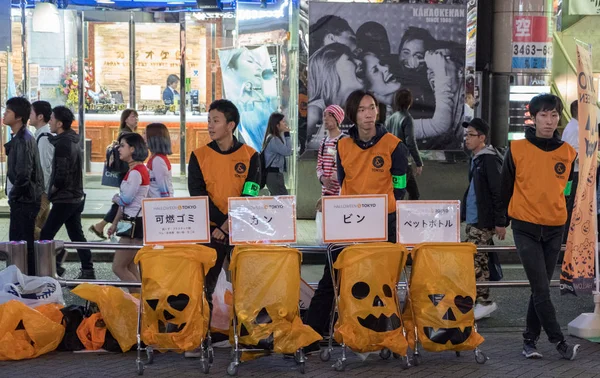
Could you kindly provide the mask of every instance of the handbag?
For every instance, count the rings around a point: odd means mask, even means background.
[[[135,217],[131,217],[123,214],[123,219],[120,220],[117,226],[116,236],[121,237],[127,237],[133,239],[135,238],[134,234],[135,235],[137,220],[141,211],[141,207],[140,209]]]

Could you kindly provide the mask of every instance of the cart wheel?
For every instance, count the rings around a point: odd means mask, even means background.
[[[488,358],[485,353],[478,350],[476,350],[475,353],[475,358],[477,363],[480,364],[485,364],[488,359]]]
[[[413,354],[412,364],[415,366],[419,366],[421,363],[421,356],[418,354]]]
[[[331,354],[328,348],[324,349],[323,348],[320,352],[320,357],[321,361],[326,362],[330,360]]]
[[[410,368],[410,363],[408,359],[408,356],[404,357],[406,358],[399,357],[399,358],[401,361],[401,366],[402,370],[406,370]]]
[[[345,363],[340,359],[339,358],[333,366],[335,370],[336,371],[341,372],[345,370]]]
[[[380,358],[382,358],[384,360],[388,360],[391,356],[391,351],[389,349],[385,348],[381,350],[379,354]]]
[[[210,369],[210,366],[208,360],[207,361],[206,359],[201,361],[201,365],[202,371],[204,374],[208,374]]]
[[[303,362],[298,364],[298,370],[301,374],[305,374],[305,363]]]
[[[154,360],[154,356],[153,349],[147,347],[146,351],[147,359],[146,364],[153,364]]]
[[[395,353],[392,354],[394,359],[401,359],[401,356],[399,354]]]
[[[139,361],[136,362],[137,368],[137,374],[141,376],[142,374],[143,376],[145,366],[144,366],[143,362]]]
[[[214,349],[211,347],[209,347],[208,352],[208,360],[209,364],[212,364],[214,361]]]
[[[237,376],[238,372],[238,366],[236,363],[232,362],[228,365],[227,372],[229,376]]]
[[[460,351],[456,351],[455,354],[457,358],[460,357],[461,357],[461,355]]]

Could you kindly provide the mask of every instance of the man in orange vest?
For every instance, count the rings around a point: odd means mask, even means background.
[[[396,200],[402,200],[406,192],[406,175],[408,168],[408,151],[406,145],[398,138],[387,131],[383,125],[377,122],[379,109],[378,101],[372,93],[358,90],[351,93],[346,102],[346,116],[355,125],[348,132],[349,137],[340,139],[338,143],[337,162],[338,180],[341,186],[340,195],[388,194],[388,241],[396,244]],[[323,276],[318,285],[306,315],[305,322],[322,335],[326,334],[334,295],[332,278],[329,267],[326,263]],[[307,347],[305,352],[309,353],[318,350],[318,342]],[[334,261],[344,246],[331,249]]]
[[[549,94],[541,94],[533,98],[529,104],[529,111],[535,126],[526,128],[526,139],[513,141],[506,154],[502,170],[502,197],[504,206],[508,208],[508,214],[512,221],[512,226],[516,248],[531,286],[531,295],[528,306],[522,354],[527,358],[541,358],[542,356],[535,347],[543,326],[550,342],[556,344],[556,349],[564,359],[574,360],[580,345],[572,345],[566,342],[556,317],[556,312],[551,300],[549,286],[561,247],[562,234],[567,217],[565,196],[570,194],[573,171],[573,165],[577,155],[572,146],[561,141],[558,135],[557,128],[563,108],[561,100],[556,96]]]

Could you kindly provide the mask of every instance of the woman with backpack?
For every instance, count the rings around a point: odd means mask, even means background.
[[[287,170],[287,166],[286,157],[292,155],[292,145],[289,128],[283,114],[275,112],[270,115],[263,143],[263,150],[266,174],[266,184],[271,196],[287,195],[288,193],[284,180],[284,174]]]

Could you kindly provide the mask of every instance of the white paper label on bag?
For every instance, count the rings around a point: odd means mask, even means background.
[[[228,199],[229,207],[229,240],[231,245],[260,243],[273,244],[287,244],[296,242],[296,196],[284,196],[266,197],[232,197]]]
[[[388,218],[387,207],[387,195],[379,195],[339,196],[326,196],[322,197],[323,221],[323,239],[324,243],[343,243],[375,241],[387,241],[387,222]]]
[[[170,244],[185,243],[206,243],[210,242],[210,227],[208,207],[209,200],[207,196],[201,197],[171,198],[151,198],[142,200],[142,212],[144,232],[144,245]]]
[[[397,213],[397,241],[402,244],[412,246],[426,242],[460,242],[460,201],[396,201]]]

